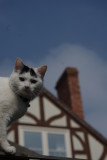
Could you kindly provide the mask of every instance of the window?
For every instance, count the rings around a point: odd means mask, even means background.
[[[29,127],[25,126],[21,127],[20,125],[19,130],[20,135],[19,143],[24,146],[37,152],[40,154],[45,155],[64,157],[71,157],[71,152],[70,147],[71,149],[70,143],[70,139],[69,130],[65,129],[46,128],[38,127]]]
[[[43,153],[42,150],[42,136],[40,132],[35,132],[25,131],[24,134],[24,145],[30,149],[31,149],[41,154]]]
[[[57,134],[49,133],[48,136],[48,143],[49,155],[54,156],[59,156],[66,157],[66,153],[65,140],[65,135],[63,134]]]

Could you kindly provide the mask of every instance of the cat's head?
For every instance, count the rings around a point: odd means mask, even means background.
[[[10,86],[13,91],[14,92],[19,95],[25,98],[28,98],[30,100],[34,99],[39,93],[41,89],[43,84],[43,80],[45,73],[47,69],[47,65],[36,68],[29,67],[25,65],[24,64],[20,58],[17,58],[16,61],[13,73],[11,74],[9,82]]]

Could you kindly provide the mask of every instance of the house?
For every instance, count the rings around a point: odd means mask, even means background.
[[[61,76],[58,81],[56,85],[57,92],[59,97],[56,97],[45,88],[42,90],[40,95],[36,99],[31,102],[31,106],[29,107],[28,111],[25,116],[21,118],[16,122],[11,125],[8,129],[8,139],[18,144],[26,147],[33,150],[42,155],[47,155],[61,157],[68,157],[84,159],[91,160],[107,160],[107,140],[99,133],[85,121],[81,96],[79,83],[78,76],[78,71],[76,68],[72,68],[68,67]]]

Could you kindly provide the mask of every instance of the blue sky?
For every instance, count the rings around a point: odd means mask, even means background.
[[[46,64],[48,65],[48,69],[44,83],[46,88],[48,88],[52,93],[56,95],[54,87],[57,81],[66,66],[77,67],[79,71],[79,75],[81,90],[86,121],[96,128],[97,130],[105,136],[107,136],[107,130],[106,126],[107,116],[107,76],[107,13],[107,1],[91,0],[88,1],[84,0],[45,0],[0,0],[0,76],[9,76],[13,68],[15,61],[16,57],[21,57],[25,63],[35,66]]]

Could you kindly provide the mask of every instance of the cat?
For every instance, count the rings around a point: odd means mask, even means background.
[[[16,153],[16,149],[13,145],[12,147],[7,140],[6,135],[7,137],[7,133],[6,131],[8,126],[13,122],[24,115],[27,111],[28,107],[31,105],[28,103],[32,100],[39,94],[41,89],[43,85],[43,80],[45,73],[47,69],[47,66],[42,66],[38,68],[34,68],[26,66],[19,57],[18,59],[17,57],[13,72],[12,73],[9,78],[5,78],[1,77],[0,80],[0,146],[3,151],[10,154],[14,154]]]

